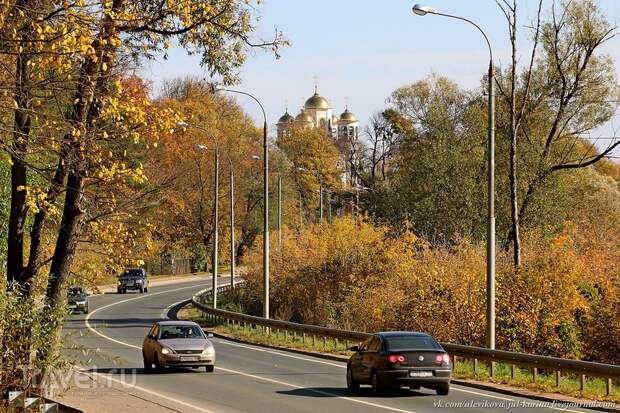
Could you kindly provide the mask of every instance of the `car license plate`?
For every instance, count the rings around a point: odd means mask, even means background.
[[[410,371],[409,374],[410,377],[432,377],[433,375],[433,373],[429,371]]]
[[[200,359],[197,357],[180,357],[180,360],[183,362],[188,362],[197,361]]]

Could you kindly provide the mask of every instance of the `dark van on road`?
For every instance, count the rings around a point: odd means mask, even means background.
[[[350,391],[355,392],[359,389],[360,384],[371,384],[374,394],[380,394],[391,388],[406,386],[416,390],[422,387],[434,389],[438,395],[445,395],[449,393],[451,373],[450,359],[447,353],[435,339],[427,334],[415,332],[381,332],[374,334],[359,345],[351,348],[354,353],[347,364],[347,386]]]
[[[141,268],[131,268],[126,270],[118,279],[117,287],[117,291],[119,294],[123,294],[130,290],[136,290],[142,293],[148,292],[148,280],[147,275],[145,270]]]

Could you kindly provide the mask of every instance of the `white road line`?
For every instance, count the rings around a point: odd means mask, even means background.
[[[336,398],[361,404],[386,410],[404,413],[415,413],[415,412],[378,404],[354,398],[344,396],[340,396],[335,393],[330,392],[296,385],[289,383],[256,375],[245,373],[239,371],[223,368],[218,366],[217,369],[223,371],[259,380],[281,385],[297,389],[302,389],[309,392],[331,397],[336,396]]]
[[[203,408],[165,395],[134,384],[129,383],[125,381],[119,380],[114,378],[109,375],[100,373],[92,372],[88,373],[84,372],[79,373],[89,376],[95,381],[99,377],[105,378],[107,380],[114,382],[123,386],[132,388],[148,394],[153,395],[159,398],[170,401],[178,405],[180,405],[205,413],[215,413],[214,411],[208,410]]]
[[[229,345],[227,346],[239,347],[253,350],[255,351],[278,355],[284,357],[307,361],[315,363],[328,365],[345,369],[347,365],[339,364],[335,362],[313,359],[305,357],[294,355],[262,348],[259,348],[223,340],[214,340],[220,344]],[[345,363],[344,361],[341,363]]]
[[[100,311],[117,305],[129,302],[148,298],[150,297],[183,290],[200,287],[198,286],[190,286],[154,293],[149,293],[146,295],[142,295],[138,297],[132,298],[109,304],[105,306],[98,308],[93,311],[89,313],[85,319],[85,324],[88,329],[92,332],[101,337],[113,342],[123,345],[135,348],[141,350],[141,347],[135,346],[116,340],[101,333],[97,330],[91,326],[90,321],[91,317]]]
[[[334,397],[356,403],[386,410],[404,413],[416,413],[410,410],[405,410],[378,404],[350,397],[340,396],[337,394],[315,389],[307,388],[289,383],[225,368],[218,366],[217,369],[223,371],[263,381],[281,385],[297,389],[303,389],[307,391],[326,396]],[[110,337],[94,329],[90,324],[89,320],[91,316],[104,309],[128,302],[135,301],[141,299],[147,298],[148,296],[142,296],[125,300],[110,304],[99,308],[90,313],[85,320],[86,327],[91,331],[103,338],[112,342],[141,351],[141,347],[120,341]],[[151,390],[141,388],[134,386],[137,389],[162,398],[182,404],[188,407],[199,409],[200,411],[212,413],[206,410],[201,409],[181,401]],[[170,290],[157,293],[149,294],[149,296],[153,296],[195,287],[195,286]],[[99,375],[115,380],[107,375],[96,373]]]
[[[252,350],[259,352],[263,352],[276,355],[315,363],[328,365],[345,369],[346,365],[320,360],[305,357],[301,357],[296,355],[283,353],[283,352],[266,349],[249,345],[245,345],[237,343],[228,342],[223,340],[217,340],[218,344],[223,344],[231,346],[240,347]],[[453,386],[452,385],[451,390],[496,399],[510,401],[515,401],[515,399],[507,397],[484,393]],[[583,411],[572,410],[568,409],[549,407],[552,409],[573,413],[583,413]],[[525,396],[520,399],[527,399]]]
[[[319,394],[331,396],[335,396],[341,399],[387,410],[408,413],[415,413],[415,412],[393,408],[388,406],[380,405],[349,397],[339,396],[336,394],[314,389],[305,388],[288,383],[237,371],[223,368],[218,366],[216,369],[264,381],[278,384],[298,389],[302,389]],[[320,364],[326,364],[342,368],[346,367],[335,363],[287,354],[280,352],[234,343],[225,342],[219,339],[218,343],[250,349],[255,351],[264,352],[285,357],[294,358]],[[99,311],[116,305],[140,299],[147,298],[148,296],[142,296],[110,304],[95,310],[86,317],[85,322],[88,329],[103,338],[116,343],[139,350],[141,350],[141,347],[120,341],[107,336],[92,328],[89,322],[90,317]],[[463,392],[480,396],[509,401],[514,401],[515,399],[506,397],[493,395],[454,387],[453,385],[452,390]],[[196,287],[192,286],[150,294],[149,296],[158,295]],[[553,409],[573,413],[584,413],[581,411],[550,407]],[[179,303],[175,303],[167,308],[170,308]],[[158,393],[148,391],[156,396]],[[174,399],[169,399],[175,401]]]
[[[163,319],[169,319],[168,314],[171,310],[174,307],[188,300],[181,300],[181,301],[174,303],[165,308],[161,314],[160,313],[160,318]]]

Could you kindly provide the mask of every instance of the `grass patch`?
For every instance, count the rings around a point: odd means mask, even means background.
[[[536,382],[533,382],[533,373],[531,369],[515,367],[513,379],[511,365],[495,363],[495,377],[490,377],[490,366],[486,363],[478,362],[475,371],[473,360],[466,360],[459,358],[453,371],[453,378],[473,379],[519,387],[550,393],[557,393],[573,397],[601,401],[620,403],[620,385],[618,381],[612,382],[611,394],[606,396],[606,379],[586,377],[584,390],[580,391],[580,378],[576,375],[563,375],[560,379],[560,386],[556,386],[556,380],[554,371],[539,371],[536,378]]]

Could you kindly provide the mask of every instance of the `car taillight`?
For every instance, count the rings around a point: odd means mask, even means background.
[[[443,354],[438,354],[436,357],[436,362],[439,363],[448,363],[450,362],[449,355],[445,353]]]
[[[391,363],[402,363],[406,362],[406,357],[403,355],[393,354],[388,356],[388,361]]]

